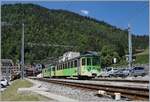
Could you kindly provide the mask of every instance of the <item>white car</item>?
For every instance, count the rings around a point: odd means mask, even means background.
[[[113,72],[114,74],[118,69],[110,67],[102,71],[101,72],[99,76],[100,77],[112,77],[113,76]]]
[[[5,79],[1,79],[1,87],[5,87],[9,85],[8,81]]]
[[[104,70],[100,73],[99,77],[109,77],[109,72],[105,70]]]

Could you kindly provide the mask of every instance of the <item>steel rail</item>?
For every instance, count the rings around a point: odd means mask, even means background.
[[[149,82],[149,80],[142,80],[132,79],[134,80],[128,79],[117,79],[103,78],[91,78],[93,79],[88,79],[88,81],[104,81],[108,82],[106,81],[115,82],[122,82],[135,83],[142,83],[145,84],[143,83],[148,84]],[[80,79],[68,78],[50,78],[53,79],[58,79],[71,80],[78,80]],[[86,79],[85,78],[85,80],[86,80]]]
[[[112,81],[123,82],[127,82],[140,83],[147,83],[148,85],[149,81],[147,80],[139,80],[135,79],[137,80],[133,79],[134,80],[126,79],[110,79],[106,78],[108,79],[104,78],[100,78],[98,79],[92,79],[92,81]]]

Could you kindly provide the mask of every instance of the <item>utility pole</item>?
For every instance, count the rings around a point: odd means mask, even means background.
[[[25,78],[24,77],[24,23],[22,23],[22,40],[21,53],[21,79]]]
[[[129,56],[128,55],[129,68],[133,67],[132,66],[132,39],[131,28],[129,24],[128,25],[128,42]]]

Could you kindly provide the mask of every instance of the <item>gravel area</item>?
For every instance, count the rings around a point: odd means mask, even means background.
[[[103,102],[105,101],[110,102],[114,100],[108,97],[98,97],[96,94],[98,93],[95,91],[92,92],[92,91],[80,89],[66,86],[57,84],[50,83],[44,82],[39,81],[41,84],[41,87],[44,87],[48,89],[46,92],[48,92],[59,95],[71,98],[81,102]]]
[[[143,77],[142,76],[132,77],[128,77],[125,79],[137,80],[149,80],[150,75],[147,75]]]

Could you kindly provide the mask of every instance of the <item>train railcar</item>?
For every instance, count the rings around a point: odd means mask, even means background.
[[[42,71],[42,75],[44,78],[48,78],[54,76],[55,76],[54,73],[54,71],[55,67],[51,65],[47,66],[49,67],[43,69]]]
[[[43,70],[43,75],[53,77],[71,77],[86,78],[86,77],[90,78],[95,77],[99,74],[101,70],[100,63],[100,56],[92,54],[85,54],[83,55],[79,55],[81,56],[65,61],[66,62],[57,63],[53,68],[52,66],[49,70],[48,68]]]
[[[44,68],[42,71],[42,75],[44,78],[48,78],[52,75],[49,74],[51,73],[50,70],[52,69],[48,68]]]

